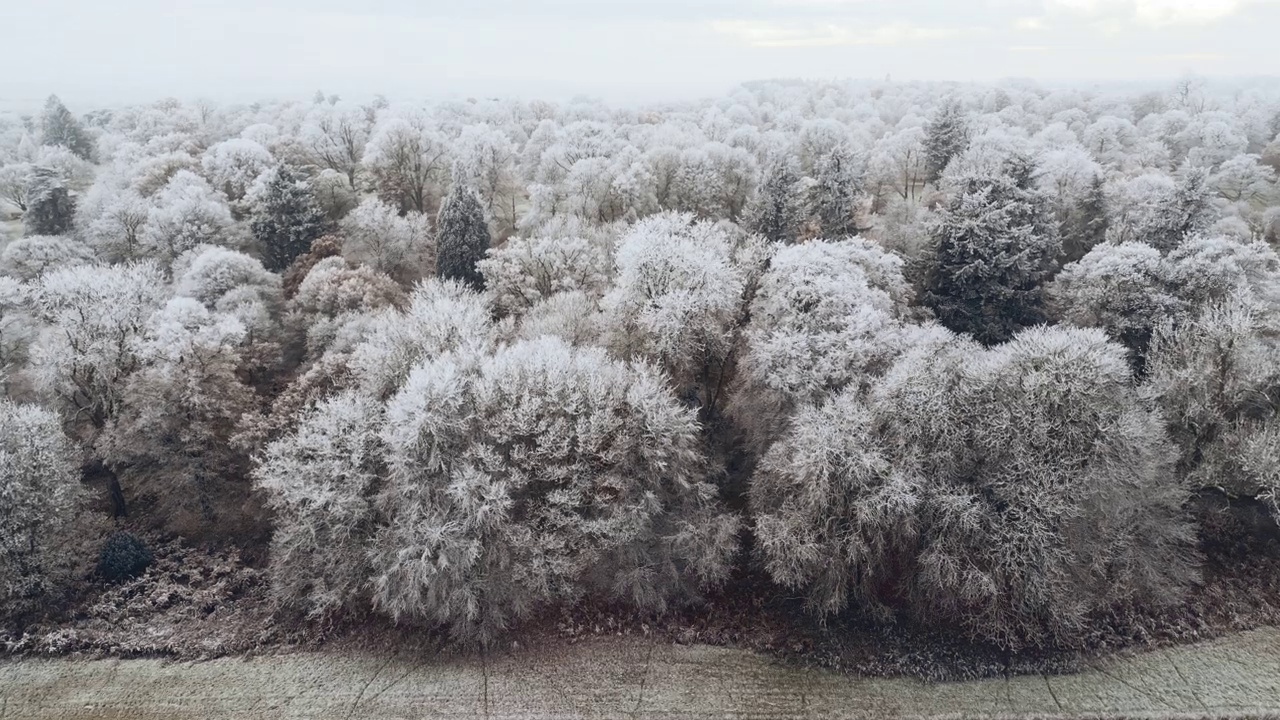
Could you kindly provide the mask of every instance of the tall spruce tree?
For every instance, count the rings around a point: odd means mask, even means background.
[[[862,169],[852,149],[843,144],[837,146],[817,161],[815,169],[815,182],[810,197],[813,213],[820,225],[822,236],[829,239],[836,239],[859,234],[860,230],[857,223],[857,203],[863,192],[863,182]]]
[[[32,168],[27,193],[27,209],[24,215],[25,234],[29,236],[34,235],[63,235],[69,233],[72,227],[76,204],[58,173],[50,168],[37,166]]]
[[[1105,181],[1101,175],[1095,175],[1088,189],[1077,204],[1064,228],[1063,237],[1063,253],[1062,264],[1066,264],[1080,260],[1094,247],[1104,241],[1110,224],[1108,200],[1106,196]]]
[[[477,195],[471,188],[456,182],[442,204],[438,219],[437,275],[441,278],[460,280],[478,289],[484,288],[484,279],[476,264],[484,258],[491,242],[490,232],[483,208]]]
[[[294,171],[282,165],[271,176],[253,214],[250,230],[263,247],[263,266],[274,272],[284,271],[297,257],[309,251],[313,241],[328,232],[329,224],[308,183],[297,177]]]
[[[761,235],[772,241],[790,243],[795,242],[799,238],[805,215],[804,199],[798,188],[799,177],[794,160],[786,156],[779,156],[772,159],[765,169],[755,194],[746,210],[746,225],[748,229]]]
[[[82,125],[66,107],[56,95],[50,95],[47,101],[41,117],[42,141],[43,145],[64,147],[82,159],[91,160],[93,145]]]
[[[924,146],[926,165],[926,180],[931,183],[936,183],[952,159],[963,152],[969,145],[968,126],[960,103],[952,97],[944,102],[926,128]]]
[[[1004,342],[1022,328],[1045,322],[1043,284],[1050,278],[1062,248],[1049,199],[1033,186],[1034,163],[1028,158],[1014,154],[998,172],[971,171],[955,179],[950,199],[941,209],[931,231],[934,242],[934,260],[923,299],[942,324],[955,331],[969,333],[988,346]]]

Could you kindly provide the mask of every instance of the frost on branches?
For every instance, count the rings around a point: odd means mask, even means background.
[[[80,494],[79,475],[75,451],[62,430],[55,414],[37,406],[16,404],[6,398],[0,398],[0,610],[21,612],[36,607],[44,595],[55,588],[65,571],[66,553],[64,547],[75,515]]]
[[[603,299],[611,348],[626,358],[647,358],[666,370],[682,388],[705,379],[708,373],[721,371],[733,343],[747,277],[743,268],[734,262],[734,238],[727,229],[685,214],[665,213],[638,222],[619,242],[615,258],[617,273],[614,289]]]
[[[724,578],[736,541],[737,520],[719,510],[714,488],[701,480],[697,422],[667,391],[660,377],[645,368],[612,361],[599,349],[575,350],[551,339],[501,349],[492,357],[447,356],[418,366],[389,404],[383,437],[388,447],[388,478],[379,501],[387,507],[387,526],[375,541],[375,605],[395,616],[414,616],[450,625],[455,633],[487,641],[537,607],[571,602],[586,594],[614,596],[646,610],[659,611]]]
[[[297,431],[271,445],[255,475],[282,517],[276,540],[278,589],[317,613],[359,599],[396,618],[446,626],[458,639],[487,643],[535,610],[574,601],[586,595],[615,597],[656,612],[724,579],[736,544],[737,520],[721,510],[713,487],[704,482],[697,423],[650,369],[609,359],[601,349],[575,349],[549,338],[488,351],[472,343],[418,359],[385,405],[365,391],[336,396],[305,416]],[[382,350],[404,357],[389,340],[371,340],[366,355]],[[367,579],[353,574],[364,567],[361,549],[367,551]]]
[[[861,161],[849,146],[839,145],[818,158],[815,168],[815,181],[810,194],[810,202],[822,236],[829,239],[837,239],[858,235],[860,231],[858,219],[859,207],[864,193]]]
[[[242,499],[243,493],[234,490],[235,480],[243,475],[245,459],[231,449],[228,442],[241,416],[252,407],[252,392],[236,377],[247,332],[243,323],[233,316],[208,311],[198,300],[179,296],[152,314],[132,344],[137,366],[123,389],[122,401],[97,446],[108,466],[127,468],[135,491],[155,496],[169,525],[181,527],[178,513],[186,513],[203,522],[215,519],[222,504]]]
[[[45,326],[31,350],[31,372],[37,388],[60,410],[70,428],[88,430],[91,436],[117,414],[123,401],[125,380],[140,365],[137,343],[151,314],[165,302],[164,276],[152,262],[106,268],[86,266],[58,270],[45,274],[31,286],[30,297],[36,316]]]
[[[344,608],[358,611],[368,608],[368,584],[371,573],[367,552],[374,514],[372,493],[379,487],[383,451],[378,435],[382,412],[381,403],[367,396],[350,392],[328,399],[302,413],[292,434],[267,446],[253,474],[258,486],[267,493],[268,503],[280,519],[272,536],[271,567],[273,591],[280,600],[297,605],[311,615],[324,615]]]
[[[1142,369],[1153,330],[1163,322],[1180,322],[1238,294],[1244,294],[1272,308],[1280,308],[1280,259],[1270,247],[1260,243],[1243,243],[1222,237],[1197,237],[1164,254],[1149,245],[1134,242],[1104,243],[1094,248],[1078,262],[1068,264],[1047,288],[1051,308],[1058,318],[1080,327],[1100,327],[1131,349],[1136,370]]]
[[[787,405],[813,401],[883,369],[896,352],[901,320],[908,316],[911,291],[902,275],[902,260],[870,242],[855,238],[837,242],[814,241],[780,250],[773,257],[752,303],[744,370],[753,394],[776,394],[778,400]]]
[[[504,315],[522,314],[541,301],[563,292],[583,292],[599,297],[608,286],[610,275],[610,250],[598,238],[573,236],[563,237],[539,234],[529,237],[512,237],[500,248],[490,249],[486,258],[478,263],[478,268],[485,279],[485,292],[498,312]]]
[[[229,240],[233,219],[228,207],[203,178],[183,170],[175,173],[165,186],[154,195],[148,217],[140,238],[146,256],[157,260],[166,268],[183,253],[201,244],[219,245]]]
[[[801,234],[806,217],[806,211],[803,192],[799,188],[800,178],[791,158],[779,155],[766,166],[754,196],[746,209],[745,226],[752,231],[761,235],[771,241],[787,243],[795,242]]]
[[[411,282],[430,274],[428,269],[435,263],[435,247],[427,215],[413,211],[400,215],[394,207],[376,198],[369,198],[361,202],[341,223],[343,255],[352,261],[363,264],[378,272],[386,274],[403,283]]]
[[[1275,305],[1268,305],[1242,292],[1208,307],[1188,322],[1163,321],[1155,330],[1150,356],[1148,394],[1160,401],[1169,422],[1171,433],[1182,449],[1179,468],[1193,486],[1224,494],[1229,499],[1255,499],[1267,502],[1276,518],[1280,516],[1280,400],[1275,391],[1280,385],[1280,316]]]
[[[907,352],[869,393],[851,387],[828,402],[800,412],[788,437],[769,450],[752,482],[751,499],[758,540],[770,574],[779,582],[806,590],[812,610],[826,616],[855,603],[889,616],[899,612],[922,624],[962,629],[969,636],[1011,648],[1052,643],[1072,645],[1085,639],[1091,614],[1131,601],[1160,605],[1175,601],[1194,576],[1194,532],[1181,512],[1189,493],[1172,472],[1171,449],[1158,414],[1137,395],[1121,348],[1096,330],[1031,329],[1004,346],[985,350],[973,341],[939,331]]]

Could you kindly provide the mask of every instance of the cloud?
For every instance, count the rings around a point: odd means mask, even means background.
[[[1213,63],[1218,63],[1228,59],[1226,55],[1219,53],[1200,52],[1198,53],[1158,54],[1144,56],[1139,59],[1145,62],[1166,63],[1170,62]]]
[[[1236,14],[1247,5],[1273,3],[1278,0],[1046,0],[1047,9],[1065,11],[1103,22],[1127,21],[1150,26],[1161,26],[1205,23],[1223,19]]]
[[[964,33],[958,29],[915,26],[903,23],[890,24],[871,28],[849,26],[837,23],[787,23],[745,20],[724,20],[712,22],[712,27],[715,32],[732,37],[749,46],[777,48],[798,47],[822,47],[855,45],[888,46],[950,38]]]

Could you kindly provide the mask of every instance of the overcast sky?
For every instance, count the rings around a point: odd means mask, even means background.
[[[399,100],[461,96],[510,96],[560,99],[583,93],[619,103],[720,94],[741,81],[778,77],[978,80],[1024,77],[1053,81],[1168,79],[1191,72],[1207,76],[1280,75],[1280,0],[603,0],[0,0],[0,100],[10,105],[58,92],[76,111],[94,105],[136,102],[167,96],[235,101],[276,97],[307,97],[318,88],[355,100],[380,92]]]

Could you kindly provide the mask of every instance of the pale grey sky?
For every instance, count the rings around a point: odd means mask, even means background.
[[[379,92],[404,100],[462,95],[563,98],[582,93],[618,102],[684,98],[721,93],[741,81],[778,77],[991,80],[1013,76],[1045,81],[1167,79],[1191,72],[1207,76],[1280,75],[1280,0],[575,0],[114,0],[0,0],[0,65],[8,70],[0,80],[0,102],[39,100],[54,91],[75,108],[169,97],[227,100],[309,96],[317,87],[355,100]]]

